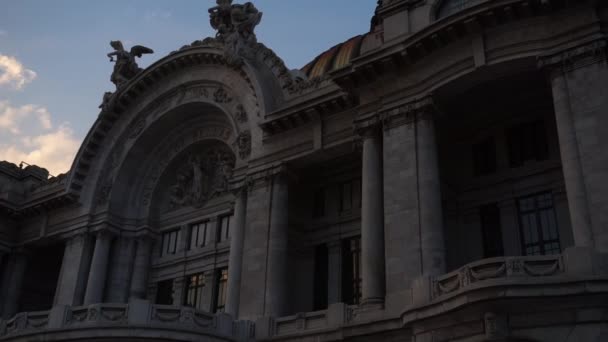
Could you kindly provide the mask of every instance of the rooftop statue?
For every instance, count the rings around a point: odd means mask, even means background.
[[[149,54],[154,53],[152,49],[139,45],[133,46],[130,51],[126,51],[123,46],[121,41],[116,40],[109,43],[116,51],[107,54],[111,62],[113,62],[115,56],[116,60],[113,72],[111,76],[111,81],[119,88],[129,80],[131,79],[142,70],[137,64],[135,60],[135,56],[141,58],[143,54]]]
[[[240,64],[242,61],[242,57],[246,57],[258,41],[254,32],[255,27],[260,23],[263,14],[250,2],[243,4],[232,4],[232,0],[216,0],[217,5],[209,9],[210,19],[211,26],[217,31],[216,38],[223,43],[226,57],[231,64]]]

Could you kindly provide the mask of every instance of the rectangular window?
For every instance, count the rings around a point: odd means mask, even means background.
[[[166,280],[158,282],[157,285],[156,304],[167,305],[173,305],[173,279],[169,279],[171,280]]]
[[[361,284],[362,280],[361,275],[361,241],[360,237],[356,237],[343,240],[343,253],[342,257],[343,261],[342,266],[342,283],[343,287],[342,292],[343,302],[352,305],[359,304],[361,299],[362,292],[361,291]]]
[[[313,309],[314,311],[326,309],[328,302],[328,250],[326,245],[320,245],[315,248],[314,288]]]
[[[519,199],[518,203],[522,244],[524,255],[538,255],[559,254],[561,250],[555,212],[551,193],[546,193]]]
[[[500,211],[497,205],[493,204],[485,205],[480,208],[480,215],[482,231],[484,254],[485,258],[504,256],[504,252],[500,219]]]
[[[478,176],[490,174],[496,172],[496,146],[494,137],[490,137],[474,145],[473,146],[474,175]]]
[[[522,166],[528,161],[539,161],[548,159],[548,145],[545,125],[542,120],[517,125],[509,129],[507,134],[508,138],[510,165],[513,168]]]
[[[172,230],[174,231],[164,232],[162,235],[162,242],[161,257],[167,255],[171,255],[176,254],[179,241],[181,237],[181,230]]]
[[[356,179],[347,182],[341,183],[340,188],[340,211],[345,212],[350,211],[356,208],[361,208],[361,179]]]
[[[230,238],[230,225],[233,218],[233,216],[224,216],[220,218],[219,223],[217,241],[218,242],[228,241]]]
[[[214,305],[214,313],[220,312],[224,312],[225,305],[226,299],[227,286],[228,276],[228,268],[217,269],[216,279],[217,279],[216,283],[216,287]]]
[[[207,245],[207,232],[208,222],[203,222],[205,223],[200,223],[192,225],[190,229],[190,244],[189,249],[191,250]]]
[[[185,294],[184,305],[203,310],[203,295],[206,282],[205,276],[201,273],[202,274],[197,274],[186,277],[186,289]]]
[[[313,217],[316,218],[320,218],[324,216],[325,214],[325,189],[319,189],[314,193],[313,204]]]

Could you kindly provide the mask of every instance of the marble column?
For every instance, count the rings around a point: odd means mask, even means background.
[[[363,141],[362,164],[362,191],[361,228],[361,238],[362,288],[362,304],[368,304],[383,303],[385,295],[385,265],[384,232],[383,189],[383,168],[381,131],[373,127],[365,130],[362,135]]]
[[[342,242],[339,240],[327,244],[328,258],[328,305],[342,302]]]
[[[278,317],[286,315],[289,308],[288,295],[288,279],[287,277],[288,265],[288,180],[286,174],[279,174],[274,176],[272,183],[272,191],[270,220],[269,225],[267,267],[266,271],[267,275],[264,315]]]
[[[151,238],[143,236],[137,240],[137,244],[132,276],[131,279],[129,300],[139,299],[146,299],[148,275],[153,242]]]
[[[129,297],[130,291],[130,282],[133,272],[133,264],[135,257],[135,248],[136,242],[133,237],[125,236],[121,236],[114,244],[114,248],[111,248],[112,252],[110,267],[109,267],[106,284],[106,294],[105,298],[108,303],[126,303]]]
[[[579,152],[577,140],[576,128],[574,123],[567,79],[563,73],[558,73],[552,80],[552,87],[555,115],[560,148],[562,166],[567,194],[574,239],[575,245],[579,247],[593,247],[594,243],[593,234],[591,226],[590,215],[587,199],[587,194]]]
[[[104,290],[106,283],[106,279],[108,268],[108,262],[112,237],[109,232],[101,231],[97,233],[93,256],[91,263],[90,269],[84,301],[84,305],[99,303],[103,301]]]
[[[241,274],[242,270],[243,259],[244,237],[246,221],[247,199],[247,191],[243,189],[237,193],[234,211],[234,223],[231,229],[231,236],[228,274],[227,295],[225,308],[225,312],[231,315],[235,318],[238,318],[238,313],[240,297]]]
[[[2,314],[4,319],[8,319],[15,315],[19,309],[19,304],[27,263],[27,256],[25,253],[18,251],[9,255],[8,266],[8,272],[11,272],[7,276],[3,285],[5,300],[3,304]]]
[[[55,295],[54,304],[59,305],[77,306],[82,304],[83,299],[86,288],[86,284],[91,258],[91,238],[86,234],[79,234],[72,237],[66,241],[62,264]]]
[[[420,217],[420,233],[423,276],[435,276],[445,273],[446,264],[445,257],[445,248],[443,226],[443,216],[440,186],[440,177],[434,119],[430,113],[425,113],[416,121],[417,137],[419,213]]]

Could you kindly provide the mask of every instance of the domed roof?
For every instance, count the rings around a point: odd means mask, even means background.
[[[322,76],[332,71],[340,69],[349,64],[351,60],[359,56],[361,49],[361,43],[365,35],[359,35],[350,39],[343,43],[337,45],[322,53],[301,69],[307,76],[310,79]]]

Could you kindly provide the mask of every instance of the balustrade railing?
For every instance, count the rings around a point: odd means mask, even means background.
[[[564,272],[564,267],[561,255],[545,256],[507,257],[486,259],[471,263],[464,266],[457,270],[435,278],[432,283],[432,297],[434,298],[453,293],[466,288],[474,284],[501,279],[509,279],[525,277],[550,277]]]
[[[234,321],[228,314],[221,314],[217,315],[187,307],[179,307],[160,305],[153,305],[146,301],[140,301],[127,304],[119,304],[107,303],[73,307],[57,306],[48,311],[19,313],[7,321],[0,320],[0,340],[23,334],[59,329],[65,330],[83,328],[133,327],[160,328],[169,327],[176,330],[196,331],[204,335],[216,337],[226,341],[248,341],[253,338],[255,332],[253,323],[246,321]]]

